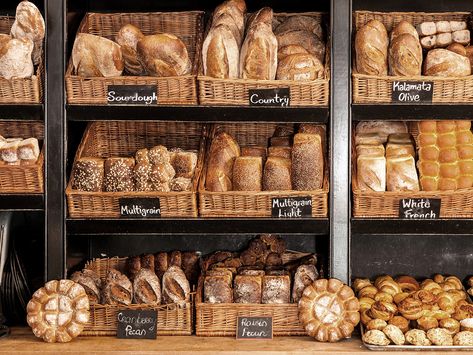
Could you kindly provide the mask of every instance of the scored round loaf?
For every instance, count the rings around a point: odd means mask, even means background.
[[[310,32],[306,30],[290,30],[285,32],[284,32],[277,35],[277,40],[279,48],[282,48],[291,45],[298,45],[302,46],[305,50],[316,57],[321,63],[325,63],[325,44],[316,36]]]
[[[286,57],[290,55],[297,54],[309,54],[309,52],[303,47],[299,45],[298,45],[293,44],[282,47],[281,46],[278,50],[278,61],[282,60]]]
[[[142,75],[146,73],[144,68],[138,57],[137,50],[137,44],[140,40],[144,38],[144,34],[140,30],[140,29],[130,24],[128,24],[121,27],[115,38],[116,42],[121,46],[122,53],[124,61],[125,70],[132,75]]]
[[[453,52],[446,49],[434,49],[429,51],[424,61],[424,75],[446,77],[462,77],[471,75],[471,64],[468,58]]]
[[[295,16],[290,16],[285,19],[281,24],[276,27],[275,31],[274,31],[276,35],[289,31],[298,30],[303,30],[308,31],[314,34],[322,41],[324,36],[323,35],[323,30],[321,25],[319,21],[313,17],[301,15],[293,15]]]
[[[285,57],[279,61],[277,70],[276,79],[281,80],[309,81],[322,78],[324,74],[324,66],[314,55],[308,54],[293,54]]]
[[[48,282],[34,293],[27,306],[27,321],[36,337],[38,337],[49,343],[56,342],[69,342],[75,337],[79,336],[89,319],[89,300],[83,287],[77,283],[71,280],[54,280]]]
[[[305,289],[299,302],[299,319],[304,326],[308,335],[313,337],[317,340],[323,342],[335,342],[350,337],[355,327],[360,322],[359,307],[359,303],[351,288],[340,281],[336,279],[321,279],[314,282]]]
[[[389,74],[395,76],[416,76],[421,75],[422,67],[422,49],[420,45],[419,40],[410,34],[404,33],[396,37],[391,43],[389,49]]]
[[[173,34],[163,33],[146,36],[137,42],[137,49],[138,57],[150,75],[161,77],[180,76],[190,74],[192,68],[192,64],[190,60],[186,46],[183,41]]]
[[[35,65],[39,65],[42,54],[43,42],[45,35],[45,22],[38,8],[31,2],[24,0],[19,3],[16,9],[15,19],[10,32],[13,38],[22,39],[27,39],[33,42],[34,48],[31,56]]]
[[[387,75],[388,69],[388,47],[389,43],[388,38],[388,34],[384,25],[379,20],[371,20],[358,30],[355,37],[355,61],[356,71],[361,74],[374,75]]]
[[[79,76],[86,77],[114,77],[121,76],[124,68],[124,63],[120,46],[116,43],[106,38],[86,33],[78,33],[74,42],[72,53],[72,60],[74,68],[74,72]]]

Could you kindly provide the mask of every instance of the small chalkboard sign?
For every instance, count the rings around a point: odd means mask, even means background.
[[[152,310],[120,310],[117,315],[118,326],[117,327],[117,338],[124,339],[156,339],[157,335],[157,312]]]
[[[108,104],[119,105],[128,105],[132,104],[139,105],[149,105],[158,103],[157,89],[157,85],[109,85],[107,89],[107,100]]]
[[[249,105],[252,106],[281,107],[290,107],[290,88],[272,88],[270,89],[249,89]]]
[[[441,199],[414,198],[410,198],[408,199],[401,199],[399,202],[399,218],[404,219],[439,219],[440,215]]]
[[[312,217],[312,200],[311,196],[304,196],[302,197],[284,197],[272,198],[271,212],[273,218],[291,218],[289,219],[299,218]]]
[[[273,339],[273,321],[272,317],[242,317],[240,315],[237,319],[237,330],[236,339]]]
[[[423,81],[393,81],[392,86],[392,102],[401,104],[424,103],[432,103],[433,95],[433,82]]]
[[[160,198],[120,198],[119,201],[120,214],[122,217],[139,218],[152,218],[161,217]]]

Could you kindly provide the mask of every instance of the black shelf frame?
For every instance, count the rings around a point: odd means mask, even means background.
[[[0,197],[0,211],[40,211],[44,210],[45,202],[44,194],[2,194]]]
[[[473,11],[471,0],[439,0],[423,1],[401,0],[381,2],[377,0],[330,0],[331,48],[332,54],[330,108],[263,108],[220,106],[215,107],[197,106],[82,106],[65,104],[64,73],[76,28],[83,14],[84,8],[94,11],[154,11],[202,9],[211,10],[220,0],[208,0],[198,3],[164,0],[158,2],[115,0],[44,0],[47,26],[46,58],[47,64],[45,104],[28,106],[1,105],[2,118],[35,119],[45,115],[47,151],[46,160],[44,206],[45,206],[47,259],[46,279],[65,277],[66,244],[69,236],[126,235],[202,234],[241,233],[277,232],[281,233],[327,235],[330,241],[329,274],[347,282],[351,277],[351,256],[352,244],[359,235],[381,236],[390,233],[400,236],[437,235],[472,235],[473,220],[410,221],[395,219],[351,219],[351,158],[350,154],[351,128],[352,121],[380,119],[392,120],[405,119],[473,119],[473,105],[356,105],[351,102],[351,66],[352,10],[393,11]],[[248,219],[173,219],[143,220],[73,219],[67,218],[64,191],[67,179],[66,167],[75,153],[67,151],[67,145],[72,141],[68,127],[69,123],[75,127],[96,120],[126,120],[124,119],[197,121],[208,122],[226,121],[243,122],[326,122],[330,129],[330,193],[329,198],[330,214],[328,219],[278,220],[260,218]],[[256,0],[250,4],[255,7],[273,5],[278,12],[292,7],[293,11],[328,10],[326,4],[296,0],[290,4],[266,0]],[[68,12],[68,3],[73,7]]]
[[[164,120],[187,121],[210,122],[220,122],[224,121],[245,122],[263,121],[268,122],[293,122],[297,123],[310,122],[327,123],[329,118],[329,112],[328,108],[314,108],[306,107],[285,109],[287,108],[270,108],[227,106],[155,106],[130,105],[128,106],[118,105],[95,105],[91,106],[73,105],[66,106],[68,120],[73,121],[122,120],[127,120],[139,118],[139,120]]]

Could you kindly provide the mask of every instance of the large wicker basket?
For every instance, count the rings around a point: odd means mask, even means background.
[[[69,213],[71,218],[82,218],[86,217],[97,218],[120,217],[119,199],[128,197],[151,198],[160,198],[161,217],[198,217],[196,192],[202,168],[205,145],[204,131],[206,127],[199,123],[169,122],[114,121],[110,122],[99,121],[89,124],[76,154],[75,161],[83,157],[132,157],[139,148],[150,148],[159,144],[169,148],[176,147],[188,150],[198,151],[198,159],[193,180],[192,190],[183,192],[85,192],[72,189],[72,183],[70,180],[66,190]]]
[[[181,104],[190,105],[197,105],[197,96],[196,77],[200,62],[203,31],[203,21],[204,13],[200,11],[191,11],[187,12],[123,13],[87,13],[80,26],[78,32],[94,34],[113,40],[121,27],[127,24],[132,24],[138,27],[146,35],[165,32],[178,36],[186,45],[188,52],[193,64],[190,75],[171,77],[133,76],[123,76],[110,78],[96,77],[86,78],[75,75],[71,58],[66,73],[66,80],[67,100],[68,104],[107,104],[107,89],[109,85],[151,85],[157,87],[158,104],[169,105]]]
[[[248,304],[236,303],[212,304],[203,302],[203,277],[200,277],[196,295],[196,335],[208,337],[225,336],[236,336],[237,324],[237,317],[242,316],[248,317],[271,316],[273,319],[273,336],[297,336],[306,335],[304,328],[299,320],[297,303],[283,304]],[[299,259],[310,254],[297,252],[288,251],[283,256],[283,263]]]
[[[330,62],[330,42],[328,37],[327,39],[325,66],[325,73],[324,78],[306,82],[285,80],[258,80],[236,79],[220,79],[204,76],[202,62],[200,67],[198,79],[199,85],[199,100],[201,105],[249,105],[249,89],[256,89],[290,88],[290,106],[312,106],[327,107],[329,98]],[[308,12],[306,13],[278,13],[274,15],[276,20],[282,20],[288,16],[301,15],[310,16],[322,23],[325,14],[317,12]]]
[[[353,202],[353,216],[360,218],[399,218],[399,204],[402,199],[418,198],[429,199],[441,199],[440,218],[473,218],[473,188],[464,189],[453,191],[438,191],[400,192],[386,191],[382,192],[368,191],[361,191],[358,186],[357,171],[357,158],[353,141],[352,158],[352,180]],[[416,123],[409,124],[409,130],[417,142],[418,131]]]
[[[271,212],[272,198],[312,196],[312,217],[317,218],[322,218],[327,217],[328,209],[328,196],[329,186],[327,170],[324,176],[323,189],[311,191],[263,191],[259,192],[239,191],[215,192],[206,190],[205,187],[207,165],[206,162],[199,185],[199,215],[205,217],[271,217]],[[277,124],[273,123],[231,123],[227,124],[218,124],[213,127],[212,132],[212,138],[220,129],[232,135],[241,146],[254,145],[266,146],[268,139],[273,134]],[[209,146],[210,148],[211,139],[209,139]]]
[[[35,164],[25,165],[4,165],[0,166],[0,194],[11,193],[17,194],[26,193],[30,194],[43,193],[44,189],[43,166],[44,168],[44,143],[38,159]],[[43,122],[35,121],[0,121],[0,135],[5,137],[20,138],[26,139],[31,137],[36,138],[42,143],[44,139],[44,126]]]
[[[453,77],[417,76],[413,77],[391,76],[378,76],[361,74],[357,73],[354,65],[352,74],[353,80],[353,102],[358,104],[387,103],[392,103],[392,86],[394,81],[424,81],[433,82],[433,103],[473,103],[473,75],[466,77]],[[379,12],[357,11],[354,15],[354,22],[355,30],[357,30],[369,21],[375,19],[381,21],[389,32],[402,20],[406,20],[415,26],[420,23],[427,21],[439,21],[443,20],[450,21],[465,21],[469,14],[465,12],[445,13],[421,13],[399,12],[385,13]]]
[[[157,310],[157,335],[191,335],[193,330],[193,304],[192,300],[183,306],[179,306],[175,304],[155,306],[134,304],[129,306],[105,305],[91,305],[90,310],[90,318],[81,335],[84,336],[115,336],[117,332],[117,314],[119,310]],[[99,276],[104,281],[110,269],[116,269],[124,273],[125,263],[127,258],[123,258],[113,257],[115,258],[96,259],[86,264],[85,268],[95,271]]]
[[[8,80],[0,76],[0,103],[5,104],[37,104],[42,102],[43,94],[44,66],[43,62],[44,58],[42,54],[40,64],[35,67],[35,73],[29,78],[13,78]],[[11,27],[15,21],[15,17],[4,16],[0,16],[0,33],[9,35]]]

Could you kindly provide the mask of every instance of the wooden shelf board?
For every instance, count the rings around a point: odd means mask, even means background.
[[[276,337],[272,340],[259,340],[255,341],[243,340],[238,341],[230,337],[224,337],[211,338],[191,336],[165,337],[160,337],[156,340],[123,340],[112,337],[81,337],[67,344],[48,344],[34,337],[29,328],[14,328],[10,336],[6,338],[0,338],[0,353],[17,353],[68,354],[72,353],[77,354],[148,354],[152,353],[167,354],[247,354],[248,352],[260,354],[334,354],[345,355],[357,353],[382,354],[392,354],[400,352],[378,352],[370,351],[363,346],[359,338],[355,338],[337,343],[319,343],[308,337]],[[408,351],[401,354],[419,355],[419,352]],[[439,355],[443,353],[429,351],[429,355]],[[448,352],[452,355],[457,352]]]

